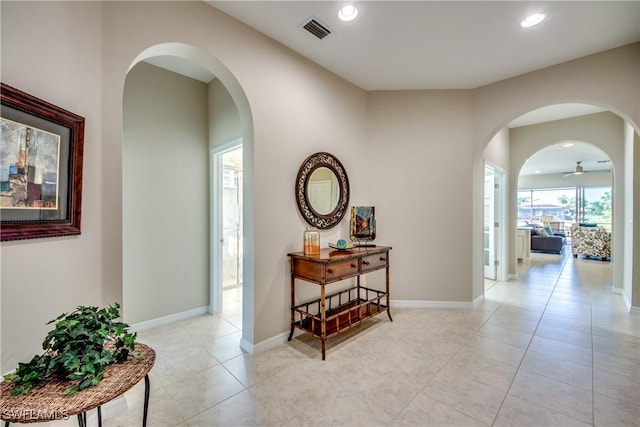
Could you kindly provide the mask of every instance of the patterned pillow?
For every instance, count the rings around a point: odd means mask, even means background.
[[[548,237],[548,235],[545,229],[541,227],[537,227],[533,229],[533,233],[536,235],[543,237]]]
[[[548,236],[550,237],[554,235],[553,231],[550,226],[551,225],[546,225],[542,228],[546,231],[547,235]]]

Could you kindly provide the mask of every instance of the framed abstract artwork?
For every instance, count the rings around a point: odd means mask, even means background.
[[[351,208],[350,231],[350,239],[353,241],[373,241],[376,236],[375,207],[371,206],[354,206]]]
[[[1,87],[0,128],[0,240],[4,241],[74,235],[80,235],[84,130],[86,119],[3,83]]]

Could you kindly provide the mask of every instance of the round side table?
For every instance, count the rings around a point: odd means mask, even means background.
[[[147,418],[150,387],[148,374],[155,362],[155,351],[150,347],[141,343],[136,343],[133,357],[124,362],[113,364],[107,367],[99,384],[88,388],[70,396],[63,395],[63,391],[73,386],[73,382],[54,379],[48,380],[35,386],[26,395],[10,396],[14,386],[10,381],[3,381],[0,385],[0,417],[8,427],[11,422],[24,424],[68,419],[73,416],[77,416],[79,427],[86,427],[86,412],[97,408],[99,426],[102,427],[101,406],[123,394],[144,378],[145,382],[145,391],[143,415],[143,427],[145,427]]]

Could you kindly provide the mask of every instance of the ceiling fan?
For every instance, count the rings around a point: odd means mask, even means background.
[[[561,172],[565,175],[563,176],[566,177],[574,175],[580,175],[588,173],[611,173],[611,169],[599,169],[584,171],[582,164],[581,166],[582,161],[576,161],[576,166],[574,171],[568,172]],[[611,161],[609,160],[598,160],[597,163],[608,163]]]
[[[564,177],[567,177],[573,175],[581,175],[584,173],[585,173],[581,164],[581,161],[576,161],[576,167],[574,171],[570,172],[563,172],[565,173]]]

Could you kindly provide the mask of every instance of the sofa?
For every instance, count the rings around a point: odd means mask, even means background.
[[[571,233],[572,253],[575,259],[580,255],[588,257],[599,257],[603,262],[611,259],[611,235],[603,226],[582,226],[578,224],[574,224],[571,228]]]
[[[564,247],[565,241],[565,237],[556,235],[550,236],[543,236],[531,234],[531,251],[539,252],[554,253],[558,254],[562,253]]]
[[[527,228],[531,228],[531,241],[530,250],[533,252],[539,252],[561,254],[566,242],[566,237],[563,231],[551,230],[552,234],[549,236],[549,229],[542,231],[544,227],[529,224]]]

